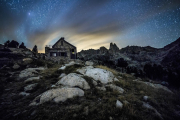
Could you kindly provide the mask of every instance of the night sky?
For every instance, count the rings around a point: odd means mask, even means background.
[[[180,37],[180,0],[0,0],[0,43],[3,43],[8,40],[15,40],[19,42],[24,42],[27,47],[32,49],[35,44],[38,46],[39,52],[44,52],[45,45],[52,45],[61,37],[65,37],[66,40],[74,45],[78,47],[78,51],[92,48],[97,49],[102,46],[109,48],[109,43],[112,42],[116,43],[118,47],[122,48],[128,45],[132,45],[145,46],[150,45],[150,46],[159,48],[164,46],[174,41]]]

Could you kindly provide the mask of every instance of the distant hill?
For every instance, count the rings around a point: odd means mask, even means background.
[[[177,39],[177,40],[169,44],[162,48],[154,48],[150,46],[140,47],[142,46],[128,46],[124,48],[120,49],[118,47],[115,43],[110,43],[110,46],[108,50],[104,47],[100,47],[100,48],[96,50],[92,49],[87,50],[83,50],[78,53],[78,58],[82,60],[91,60],[95,62],[97,62],[97,64],[103,64],[121,71],[122,72],[136,73],[137,75],[144,76],[148,76],[152,79],[164,80],[167,81],[172,82],[171,78],[172,78],[173,75],[173,83],[178,83],[180,86],[180,38]],[[122,61],[124,65],[126,61],[128,65],[124,68],[124,66],[122,69]],[[162,77],[158,77],[157,72],[158,69],[160,74],[161,71],[163,75],[158,75]]]

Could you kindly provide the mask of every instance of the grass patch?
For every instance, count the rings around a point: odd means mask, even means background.
[[[113,74],[117,76],[119,72],[117,72],[117,71],[106,66],[99,65],[95,67],[99,68],[104,69],[109,71],[113,73]]]
[[[68,66],[65,68],[66,69],[62,71],[66,74],[73,73],[77,73],[77,71],[76,70],[84,66],[77,64],[73,64],[75,65]]]
[[[143,108],[142,107],[143,96],[147,95],[149,98],[147,102],[156,109],[162,116],[166,120],[175,120],[180,118],[174,113],[175,110],[178,111],[177,105],[180,105],[179,99],[179,95],[180,91],[178,91],[174,94],[171,94],[163,90],[159,89],[155,89],[145,84],[132,81],[136,78],[131,75],[118,73],[117,72],[116,76],[122,76],[122,79],[119,79],[119,81],[115,81],[114,84],[123,88],[126,91],[120,95],[117,91],[113,91],[113,90],[107,87],[105,91],[101,91],[96,88],[91,77],[83,76],[83,78],[87,81],[91,88],[88,90],[84,90],[85,94],[84,97],[76,97],[68,100],[64,102],[57,103],[51,102],[47,102],[38,106],[29,106],[30,102],[36,97],[47,90],[51,89],[51,85],[56,83],[59,79],[58,77],[63,73],[68,74],[72,72],[78,73],[75,71],[83,66],[79,65],[75,65],[67,67],[64,71],[62,70],[58,70],[60,66],[58,65],[51,68],[46,69],[40,73],[41,79],[37,81],[33,81],[32,83],[38,83],[39,85],[36,91],[32,91],[31,95],[26,97],[19,96],[18,94],[23,91],[24,87],[29,84],[19,81],[10,80],[13,84],[8,84],[4,87],[12,89],[8,91],[3,91],[3,95],[4,100],[1,109],[0,107],[1,112],[0,115],[2,120],[18,119],[35,120],[33,119],[42,120],[50,120],[48,119],[57,120],[75,120],[79,119],[96,120],[107,120],[111,118],[114,120],[157,120],[161,119],[155,115],[154,111]],[[122,102],[126,99],[130,104],[123,104],[123,109],[116,109],[116,100],[120,100]],[[88,106],[88,115],[84,114],[84,108]],[[100,82],[98,86],[104,86]]]

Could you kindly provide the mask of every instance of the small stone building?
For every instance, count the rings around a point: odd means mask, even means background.
[[[75,59],[77,58],[77,51],[76,47],[64,40],[64,37],[62,37],[51,47],[53,48],[51,48],[47,46],[45,48],[46,59],[49,59],[55,61],[65,60],[65,62],[69,62],[67,61]]]
[[[0,49],[4,49],[4,45],[0,44]]]

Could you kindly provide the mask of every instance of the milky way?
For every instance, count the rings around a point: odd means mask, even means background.
[[[148,45],[159,48],[164,46],[176,40],[180,35],[180,0],[0,0],[0,43],[4,43],[5,41],[14,39],[20,42],[24,42],[28,48],[32,48],[36,44],[40,52],[44,52],[45,45],[53,45],[59,38],[63,36],[69,42],[76,46],[77,46],[78,50],[93,48],[96,49],[102,46],[109,47],[109,43],[112,42],[116,43],[120,48],[130,45],[146,46]]]

